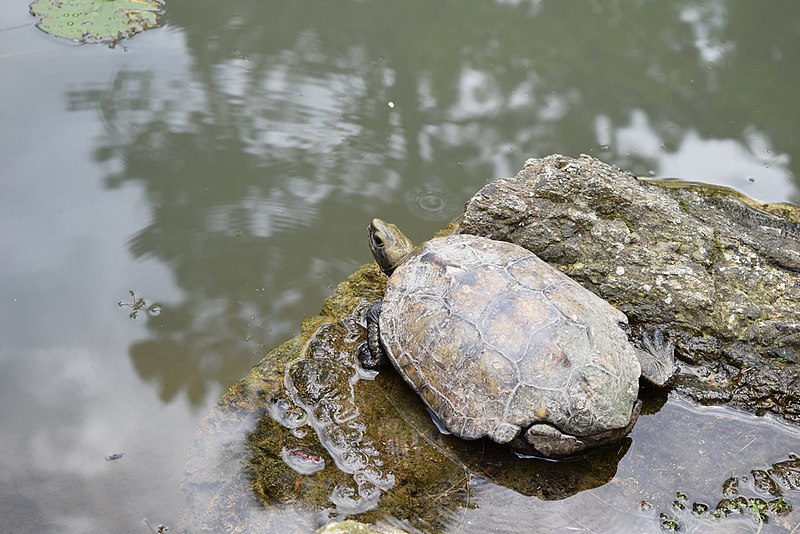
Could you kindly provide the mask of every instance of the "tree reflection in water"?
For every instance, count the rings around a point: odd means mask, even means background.
[[[156,383],[165,401],[184,391],[198,404],[213,383],[231,384],[270,347],[290,336],[300,318],[314,311],[333,285],[369,257],[361,229],[373,215],[408,221],[419,196],[433,190],[447,205],[416,225],[428,233],[458,214],[461,203],[489,178],[511,174],[529,155],[590,153],[640,174],[660,173],[658,158],[675,153],[687,138],[731,140],[754,162],[776,163],[797,183],[799,157],[790,157],[798,144],[798,109],[792,97],[800,45],[790,2],[590,2],[577,9],[565,2],[432,3],[417,0],[391,3],[316,3],[311,6],[256,2],[222,3],[199,10],[191,3],[171,2],[168,28],[184,33],[190,64],[169,79],[156,79],[152,72],[120,70],[107,87],[85,87],[67,94],[69,109],[98,108],[106,129],[96,142],[96,160],[110,168],[106,181],[110,189],[133,183],[144,190],[150,222],[129,240],[130,252],[137,258],[156,258],[169,266],[185,298],[148,320],[149,339],[131,346],[130,355],[140,375]],[[658,146],[637,150],[619,136],[636,122]],[[767,33],[753,18],[770,21],[775,30]]]

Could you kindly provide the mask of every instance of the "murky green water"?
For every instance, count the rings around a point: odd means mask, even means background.
[[[316,312],[331,287],[369,258],[363,230],[373,214],[399,222],[415,237],[428,235],[459,213],[464,201],[490,178],[512,174],[532,155],[588,153],[641,174],[721,183],[763,200],[800,202],[800,111],[795,96],[800,76],[800,5],[793,1],[441,2],[168,2],[165,25],[114,48],[70,45],[33,28],[25,0],[7,0],[0,15],[0,506],[3,531],[148,532],[143,519],[177,529],[182,500],[178,486],[196,425],[221,393],[275,345],[293,334],[301,317]],[[503,529],[540,530],[554,518],[579,518],[568,528],[603,529],[580,519],[583,502],[609,497],[615,485],[630,483],[621,467],[616,478],[595,492],[560,501],[554,515],[542,516],[536,501],[502,493],[493,502],[465,511],[452,530],[483,532],[496,519]],[[703,419],[693,407],[675,402],[636,425],[630,462],[666,457],[663,440],[649,441]],[[713,477],[687,438],[668,445],[688,500],[710,500],[709,492],[737,469],[715,456]],[[752,451],[759,435],[756,421],[720,413],[734,437],[722,437],[714,427],[697,424],[698,440],[721,442],[720,451]],[[790,431],[741,463],[761,470],[800,451],[797,435]],[[138,297],[160,307],[159,315],[131,314]],[[673,500],[661,494],[651,497],[656,508]],[[479,490],[490,494],[503,490],[489,485]]]

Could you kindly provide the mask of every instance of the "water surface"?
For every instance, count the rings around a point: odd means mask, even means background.
[[[724,184],[766,201],[800,201],[800,111],[795,96],[800,76],[800,6],[795,2],[700,1],[538,2],[263,2],[251,0],[217,3],[169,0],[164,25],[117,46],[74,46],[33,28],[25,0],[7,0],[0,17],[0,336],[0,500],[11,504],[4,531],[62,526],[69,532],[149,532],[142,519],[179,528],[181,474],[197,422],[220,395],[271,348],[294,333],[301,318],[316,312],[330,288],[370,257],[364,239],[366,222],[375,215],[401,223],[415,238],[424,238],[457,215],[466,199],[491,178],[513,174],[529,156],[588,153],[645,176],[672,177]],[[468,512],[461,531],[477,531],[495,517],[519,525],[517,500],[505,495]],[[749,458],[754,467],[787,458],[792,439],[762,458]],[[159,315],[130,315],[139,296],[161,307]],[[699,477],[680,485],[691,498],[707,498]],[[562,517],[571,517],[588,496],[562,502]],[[631,455],[647,440],[645,419],[636,428]],[[697,450],[685,449],[681,469],[693,471]],[[690,416],[663,424],[688,425],[693,408],[666,406]]]

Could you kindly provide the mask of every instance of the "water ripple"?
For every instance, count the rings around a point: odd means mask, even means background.
[[[460,208],[454,194],[445,188],[434,184],[425,184],[408,191],[405,195],[406,204],[411,212],[421,219],[434,221],[439,220],[449,220],[456,216],[457,212]]]

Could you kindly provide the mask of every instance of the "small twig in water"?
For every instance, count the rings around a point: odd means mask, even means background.
[[[0,28],[0,32],[8,31],[22,28],[30,26],[36,23],[36,21],[32,21],[30,22],[14,26]]]
[[[741,449],[740,450],[741,453],[743,451],[748,447],[756,440],[755,436],[752,440]]]

